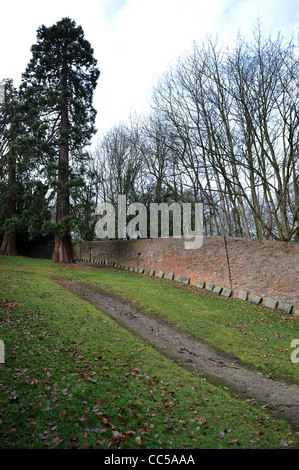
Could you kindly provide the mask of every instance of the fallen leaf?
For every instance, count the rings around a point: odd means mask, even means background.
[[[65,409],[63,410],[61,410],[61,412],[59,414],[62,419],[66,416],[67,413]]]
[[[62,442],[64,441],[58,437],[55,437],[53,440],[55,444],[56,445],[57,445]]]
[[[280,444],[284,447],[288,447],[288,445],[286,441],[282,440],[281,439]]]
[[[230,441],[229,440],[229,444],[234,445],[239,445],[238,441],[236,440],[238,439],[234,439]]]

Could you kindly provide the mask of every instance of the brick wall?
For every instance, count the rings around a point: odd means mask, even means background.
[[[126,241],[84,242],[75,245],[75,257],[85,259],[105,259],[118,264],[136,268],[143,268],[154,269],[156,273],[163,271],[166,277],[172,271],[176,278],[179,274],[190,277],[190,283],[196,285],[199,279],[232,289],[235,297],[240,288],[259,295],[264,298],[271,297],[277,300],[292,303],[295,313],[299,312],[299,244],[279,242],[247,240],[234,238],[214,237],[205,237],[201,248],[194,250],[185,250],[183,239],[143,239]]]

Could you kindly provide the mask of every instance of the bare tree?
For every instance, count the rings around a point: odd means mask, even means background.
[[[298,108],[292,97],[291,85],[298,70],[298,60],[294,53],[294,42],[285,44],[279,34],[275,40],[262,38],[259,26],[252,41],[248,43],[240,35],[233,51],[219,46],[217,41],[208,40],[200,46],[195,44],[192,53],[182,59],[169,71],[156,88],[154,98],[155,113],[161,116],[169,133],[169,144],[179,160],[180,168],[185,177],[185,186],[192,190],[194,201],[201,200],[206,202],[205,214],[210,224],[210,233],[262,238],[270,238],[287,241],[298,238]]]

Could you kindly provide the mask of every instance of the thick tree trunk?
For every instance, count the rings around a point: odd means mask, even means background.
[[[62,223],[69,214],[69,195],[67,186],[68,176],[68,146],[61,146],[59,160],[61,166],[58,184],[56,218],[56,224]],[[72,248],[72,242],[70,233],[67,233],[65,226],[62,230],[58,230],[55,235],[55,242],[54,251],[52,257],[52,261],[55,263],[75,263]]]
[[[16,203],[13,188],[16,182],[16,160],[15,155],[13,152],[9,155],[8,178],[8,196],[6,202],[6,220],[16,216]],[[9,232],[4,232],[2,243],[0,249],[0,255],[11,256],[18,256],[16,245],[16,231],[11,231]]]
[[[66,95],[64,102],[61,112],[61,142],[59,150],[59,160],[58,183],[57,196],[56,219],[56,224],[63,224],[66,220],[65,218],[69,216],[69,191],[67,186],[69,175],[69,156],[68,133],[69,128],[68,107],[68,100]],[[71,236],[65,224],[65,226],[58,230],[55,235],[55,244],[52,259],[53,263],[74,263],[74,261]],[[66,78],[67,74],[66,69],[64,69],[62,79],[62,86],[66,92],[67,87],[67,82]],[[66,49],[62,52],[66,55]]]
[[[62,237],[57,234],[55,236],[55,245],[52,260],[55,263],[74,263],[73,251],[71,237],[70,235]]]
[[[2,242],[0,249],[0,255],[9,256],[18,256],[18,253],[16,247],[16,235],[15,233],[11,234],[5,233],[4,234]]]

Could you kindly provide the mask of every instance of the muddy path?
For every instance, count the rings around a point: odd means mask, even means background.
[[[186,333],[170,325],[162,320],[145,315],[142,311],[131,303],[115,295],[98,288],[79,281],[59,280],[57,283],[77,296],[87,301],[125,327],[141,337],[146,342],[180,365],[189,369],[201,376],[214,379],[232,388],[235,393],[239,393],[252,400],[268,406],[270,410],[276,412],[287,419],[293,425],[299,425],[299,387],[295,385],[290,386],[267,377],[258,372],[250,370],[238,363],[237,359],[223,355]]]

